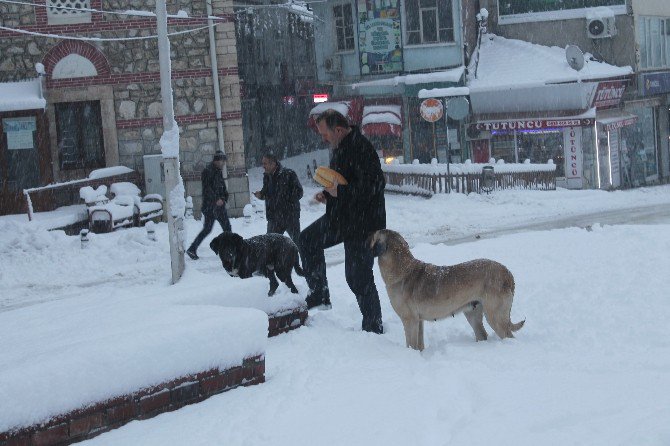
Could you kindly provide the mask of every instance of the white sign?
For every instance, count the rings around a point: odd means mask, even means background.
[[[3,130],[7,135],[8,150],[33,149],[34,147],[34,143],[33,134],[36,129],[36,122],[35,117],[23,117],[19,118],[6,118],[2,120]]]
[[[619,133],[617,130],[609,131],[609,141],[610,163],[610,182],[611,186],[615,188],[620,186],[621,182],[620,163],[620,154]]]
[[[582,176],[583,166],[582,137],[582,131],[581,127],[568,127],[563,130],[564,138],[565,172],[568,189],[583,189],[583,180]]]

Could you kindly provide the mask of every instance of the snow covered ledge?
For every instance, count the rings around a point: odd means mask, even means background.
[[[237,386],[264,382],[264,354],[267,341],[268,319],[266,314],[256,309],[182,304],[164,296],[134,296],[105,299],[94,296],[52,302],[0,314],[0,345],[3,351],[0,362],[0,444],[67,444],[94,436],[135,419],[143,419],[196,402]]]

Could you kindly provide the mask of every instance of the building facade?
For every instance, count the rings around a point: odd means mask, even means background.
[[[594,84],[583,107],[574,109],[571,115],[582,114],[593,108],[593,123],[589,119],[567,133],[555,128],[544,131],[502,132],[482,138],[476,137],[470,142],[472,150],[485,152],[497,158],[528,149],[546,150],[545,158],[554,158],[559,175],[563,174],[561,185],[567,185],[571,174],[579,180],[572,183],[574,187],[605,188],[633,187],[669,181],[670,169],[668,142],[668,94],[670,90],[670,41],[667,30],[670,26],[670,3],[660,0],[603,0],[547,1],[543,2],[483,0],[479,3],[489,11],[488,28],[496,35],[544,46],[563,48],[574,45],[585,54],[587,65],[604,64],[620,67],[631,67],[631,74],[626,76],[610,76],[588,79]],[[541,117],[539,110],[522,110],[528,118]],[[571,163],[571,151],[580,153],[577,168]],[[500,117],[512,119],[520,116],[509,115]],[[549,94],[547,104],[552,101]]]
[[[86,177],[95,168],[123,165],[144,174],[146,158],[160,153],[159,141],[162,134],[162,108],[155,18],[151,14],[155,7],[153,2],[133,1],[131,12],[125,3],[102,0],[72,1],[38,0],[35,6],[13,3],[0,3],[0,83],[7,83],[36,78],[35,64],[43,64],[42,91],[38,94],[46,100],[44,108],[26,108],[15,101],[0,111],[4,131],[0,143],[0,170],[3,198],[16,197],[25,188]],[[171,49],[172,84],[175,114],[180,130],[180,163],[187,194],[193,196],[196,212],[200,205],[200,172],[219,148],[228,154],[228,185],[232,196],[228,205],[231,215],[241,215],[242,207],[250,201],[246,173],[234,16],[231,1],[215,1],[208,6],[205,1],[169,1],[168,8]],[[25,210],[19,199],[3,201],[3,213],[21,212]],[[216,26],[208,27],[208,15],[218,16]],[[22,182],[10,181],[17,174],[23,178]]]
[[[429,162],[431,158],[447,160],[447,147],[451,147],[453,160],[461,157],[463,135],[461,123],[443,117],[432,123],[422,118],[420,91],[427,89],[463,86],[466,46],[468,39],[471,45],[474,39],[463,32],[463,18],[473,13],[470,3],[452,0],[346,0],[333,2],[315,3],[311,6],[321,20],[315,23],[317,77],[322,93],[328,94],[329,102],[342,104],[348,112],[349,121],[362,127],[362,132],[369,137],[381,155],[387,158],[399,158],[407,162],[416,159]]]

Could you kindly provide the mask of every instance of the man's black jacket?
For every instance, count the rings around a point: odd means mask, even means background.
[[[229,196],[221,170],[212,162],[203,170],[201,175],[203,200],[202,209],[202,213],[213,213],[216,201],[221,199],[227,202]]]
[[[273,221],[282,224],[287,224],[291,218],[299,217],[300,211],[300,205],[299,201],[303,194],[303,188],[296,174],[293,170],[284,167],[278,162],[275,171],[271,174],[264,174],[263,181],[263,186],[261,190],[261,198],[265,200],[266,214],[268,221]]]
[[[331,197],[327,192],[326,215],[335,229],[340,231],[343,240],[364,240],[372,231],[386,228],[385,200],[384,195],[385,181],[379,158],[371,143],[360,132],[358,127],[352,126],[351,131],[340,143],[333,152],[330,167],[338,172],[348,181],[348,185],[338,185],[337,197]]]

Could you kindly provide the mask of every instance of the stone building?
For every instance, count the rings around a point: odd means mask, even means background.
[[[86,177],[91,170],[118,165],[126,166],[144,174],[146,155],[160,154],[159,140],[162,134],[162,113],[156,22],[151,13],[156,8],[152,0],[134,0],[128,3],[109,0],[35,0],[35,7],[26,4],[0,3],[0,91],[16,91],[14,82],[35,79],[35,64],[43,64],[42,92],[47,106],[23,105],[18,99],[3,107],[0,100],[0,116],[4,130],[0,139],[0,169],[2,213],[22,212],[24,208],[17,196],[23,188]],[[229,213],[234,216],[241,215],[242,207],[250,201],[246,173],[235,29],[232,0],[211,0],[209,7],[204,0],[168,0],[168,30],[171,34],[172,83],[175,115],[180,129],[180,163],[187,194],[193,196],[196,213],[200,206],[200,173],[218,148],[228,153]],[[17,151],[17,134],[6,133],[19,128],[32,133],[33,145]],[[214,27],[207,27],[209,14],[220,18]],[[20,183],[5,181],[14,175],[25,179]],[[74,40],[79,38],[95,38],[99,40]]]

